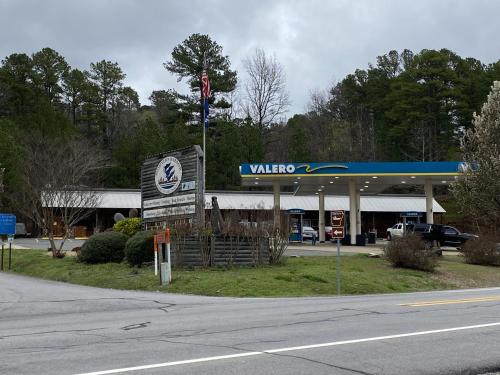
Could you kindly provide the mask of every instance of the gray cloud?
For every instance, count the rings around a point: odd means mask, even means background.
[[[243,81],[242,59],[258,47],[276,56],[285,68],[293,105],[290,113],[305,111],[311,90],[323,89],[358,68],[364,68],[378,56],[392,49],[419,51],[424,48],[448,48],[463,56],[475,57],[486,63],[494,62],[500,58],[500,44],[496,41],[500,30],[498,19],[500,3],[492,0],[422,0],[418,1],[330,0],[289,1],[193,0],[178,1],[168,0],[88,0],[82,1],[46,0],[42,1],[0,0],[0,57],[16,52],[32,53],[48,45],[60,52],[73,67],[87,69],[90,63],[103,59],[116,60],[127,74],[126,83],[138,91],[144,104],[153,89],[175,88],[184,92],[188,89],[184,83],[180,83],[163,68],[162,63],[168,60],[172,49],[193,32],[207,33],[222,46]]]

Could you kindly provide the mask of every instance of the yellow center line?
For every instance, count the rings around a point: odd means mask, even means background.
[[[472,298],[456,299],[444,300],[426,301],[422,301],[402,304],[398,304],[399,306],[420,307],[431,306],[436,305],[459,304],[481,302],[500,301],[500,296],[491,296],[489,297],[480,297]]]

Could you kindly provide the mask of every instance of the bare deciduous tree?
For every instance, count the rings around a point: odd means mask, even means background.
[[[24,164],[21,176],[21,183],[18,190],[13,197],[13,201],[22,213],[28,217],[49,237],[53,257],[63,257],[62,249],[64,242],[70,235],[74,225],[92,213],[101,199],[100,195],[89,190],[88,186],[96,183],[98,169],[102,167],[104,160],[103,156],[87,142],[72,139],[68,140],[58,140],[34,137],[23,144],[24,154]],[[54,224],[59,219],[63,227],[63,235],[60,244],[56,246],[55,240]]]
[[[285,113],[290,104],[289,96],[286,90],[286,83],[285,74],[282,65],[277,61],[275,57],[268,57],[262,49],[256,49],[254,55],[245,59],[243,63],[248,76],[248,80],[245,86],[246,103],[245,108],[246,114],[250,117],[261,132]]]

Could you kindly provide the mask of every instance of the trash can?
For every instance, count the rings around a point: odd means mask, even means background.
[[[365,246],[366,244],[366,235],[364,234],[358,234],[360,235],[356,235],[356,246]]]
[[[376,232],[368,232],[368,244],[376,244]]]
[[[344,246],[352,245],[351,244],[350,238],[351,239],[349,234],[346,234],[342,240],[341,239],[341,244]],[[336,240],[332,240],[335,242],[336,242]]]

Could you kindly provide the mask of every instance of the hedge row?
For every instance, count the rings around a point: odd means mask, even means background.
[[[99,263],[120,262],[125,258],[131,266],[140,266],[146,262],[152,261],[154,256],[153,247],[153,242],[154,232],[137,232],[130,238],[126,235],[119,232],[111,231],[98,233],[92,236],[85,242],[80,250],[78,258],[81,262],[93,264]]]

